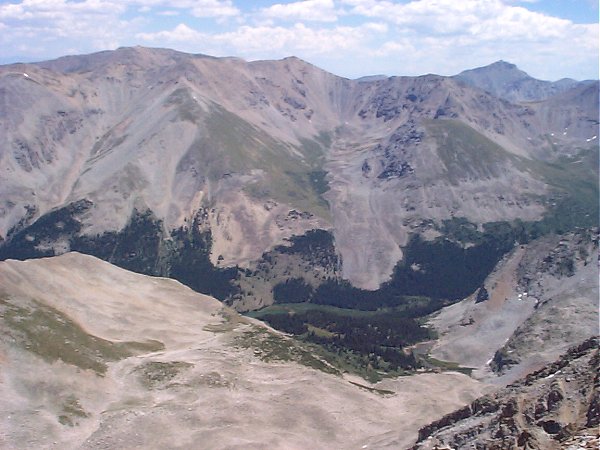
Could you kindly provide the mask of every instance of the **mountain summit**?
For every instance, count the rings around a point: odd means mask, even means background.
[[[525,72],[517,68],[517,66],[508,62],[500,60],[487,66],[479,68],[464,71],[454,77],[468,84],[482,89],[504,99],[511,101],[533,101],[542,100],[565,91],[577,85],[577,81],[570,79],[564,79],[554,82],[538,80],[530,76]]]

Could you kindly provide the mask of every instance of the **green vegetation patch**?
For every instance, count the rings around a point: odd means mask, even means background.
[[[367,386],[366,386],[362,384],[351,381],[349,381],[349,383],[360,388],[368,391],[383,396],[388,396],[395,395],[395,392],[390,390],[380,389]]]
[[[457,184],[462,180],[471,178],[478,179],[494,178],[500,176],[504,163],[512,159],[517,160],[512,155],[500,146],[467,125],[457,120],[444,119],[440,120],[429,120],[424,122],[427,130],[427,134],[433,137],[437,143],[438,154],[446,169],[446,175],[451,184]]]
[[[256,169],[262,170],[265,176],[264,180],[246,186],[245,190],[251,195],[257,198],[272,198],[297,208],[325,218],[329,217],[328,203],[320,196],[326,189],[322,167],[324,150],[318,141],[305,140],[300,147],[294,147],[277,140],[238,116],[213,103],[204,121],[206,131],[191,148],[190,158],[198,163],[198,167],[208,171],[207,176],[215,181],[231,172],[246,173]]]
[[[254,326],[249,330],[244,332],[235,338],[234,345],[239,348],[249,349],[253,349],[256,356],[266,362],[281,361],[287,362],[291,361],[331,374],[339,375],[340,371],[335,366],[329,362],[319,348],[300,343],[293,339],[275,334],[265,329]]]
[[[249,321],[238,313],[230,308],[224,307],[219,313],[223,320],[220,324],[209,324],[204,326],[202,330],[215,333],[224,333],[232,331],[236,329],[240,325],[245,325],[249,324]]]
[[[166,107],[172,107],[176,108],[179,120],[190,122],[197,125],[203,114],[203,110],[196,100],[193,97],[193,95],[188,88],[181,87],[172,92],[167,98],[163,104]]]
[[[167,362],[151,361],[143,364],[135,369],[139,376],[140,381],[146,388],[155,389],[165,386],[182,372],[193,367],[194,365],[190,363],[181,361],[171,361]]]
[[[364,360],[361,365],[388,371],[411,370],[419,366],[412,353],[404,351],[404,347],[431,338],[430,331],[413,319],[405,317],[404,311],[391,309],[370,314],[356,315],[339,314],[335,309],[306,309],[303,313],[297,312],[290,314],[263,314],[261,318],[275,328],[294,335],[307,342],[317,344],[333,353],[351,352]]]
[[[384,307],[377,309],[361,309],[345,308],[322,304],[304,303],[294,303],[286,304],[284,303],[272,305],[256,311],[252,311],[245,314],[250,317],[261,319],[265,316],[272,315],[282,314],[286,315],[303,314],[309,311],[318,311],[331,314],[342,317],[350,317],[368,320],[373,317],[382,314],[404,312],[407,307],[406,305],[394,307]],[[421,297],[408,297],[416,302],[429,300]]]
[[[314,292],[313,288],[301,278],[289,278],[284,282],[276,284],[273,288],[273,296],[275,303],[300,303],[309,301]]]
[[[138,342],[126,342],[116,343],[89,334],[67,316],[58,310],[34,300],[27,300],[19,299],[19,305],[14,301],[5,297],[0,297],[0,308],[2,312],[2,317],[11,335],[19,346],[35,354],[50,363],[60,360],[67,364],[73,365],[86,370],[93,370],[99,375],[105,375],[107,368],[107,362],[120,360],[139,353],[156,351],[164,349],[164,345],[158,341]]]
[[[420,358],[423,363],[423,366],[427,368],[436,369],[436,368],[443,371],[448,371],[459,372],[469,376],[472,374],[473,368],[465,367],[461,366],[455,362],[451,362],[439,360],[428,355],[421,355]]]
[[[552,190],[545,200],[548,205],[548,209],[542,220],[527,225],[533,237],[537,237],[552,232],[561,234],[572,230],[578,227],[593,227],[599,225],[599,167],[598,163],[599,155],[599,148],[597,145],[581,149],[572,156],[563,156],[554,162],[532,161],[527,161],[526,166],[535,176],[551,186]]]

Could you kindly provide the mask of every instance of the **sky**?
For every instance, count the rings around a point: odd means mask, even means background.
[[[484,66],[499,60],[512,62],[535,78],[552,80],[568,77],[578,79],[599,79],[599,49],[598,0],[304,0],[299,1],[187,0],[0,0],[0,64],[46,60],[69,54],[81,54],[136,45],[167,48],[216,56],[236,56],[247,60],[276,59],[294,55],[337,75],[352,78],[375,74],[415,76],[430,73],[453,75],[467,69]]]

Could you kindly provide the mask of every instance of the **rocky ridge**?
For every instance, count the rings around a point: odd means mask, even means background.
[[[598,427],[600,419],[599,396],[600,381],[598,373],[599,363],[598,338],[594,337],[569,350],[555,362],[496,392],[478,399],[466,406],[419,430],[419,442],[412,449],[492,448],[496,449],[535,448],[553,449],[564,448],[596,448],[598,443]]]

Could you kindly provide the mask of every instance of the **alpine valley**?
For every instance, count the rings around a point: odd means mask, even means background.
[[[3,399],[0,446],[11,448],[235,448],[406,448],[412,445],[483,445],[492,439],[496,448],[560,448],[565,443],[597,440],[598,382],[585,367],[597,368],[599,171],[599,81],[538,81],[504,60],[452,76],[340,78],[295,57],[256,62],[137,47],[35,63],[0,65],[0,390]],[[542,381],[556,376],[550,389]]]

